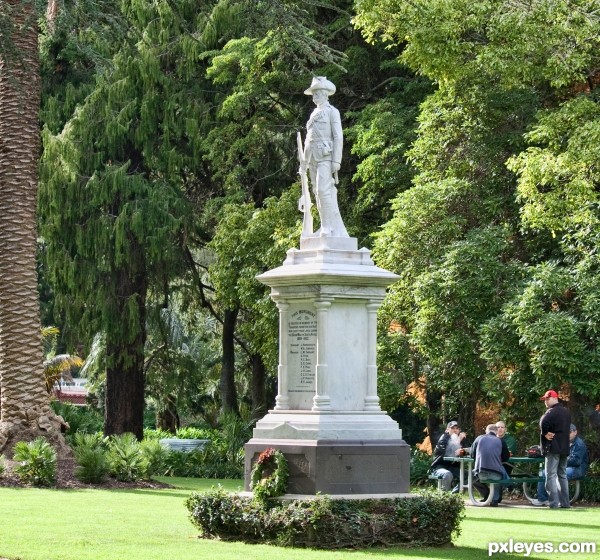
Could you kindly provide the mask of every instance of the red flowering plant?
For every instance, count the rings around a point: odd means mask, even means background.
[[[270,498],[285,494],[289,477],[289,471],[287,461],[282,452],[273,448],[266,448],[259,456],[251,471],[250,487],[253,492],[256,499],[263,502]]]

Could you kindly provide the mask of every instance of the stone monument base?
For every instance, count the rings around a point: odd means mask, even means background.
[[[251,469],[259,454],[270,446],[284,453],[289,465],[290,476],[287,489],[288,494],[308,494],[313,495],[319,492],[328,495],[353,494],[373,495],[409,493],[409,485],[410,447],[402,440],[372,440],[368,441],[348,440],[265,440],[253,438],[245,446],[245,490],[249,490]]]

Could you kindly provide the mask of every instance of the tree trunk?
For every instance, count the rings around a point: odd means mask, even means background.
[[[238,309],[224,311],[224,316],[222,336],[222,364],[220,380],[221,406],[222,412],[234,412],[239,415],[237,399],[237,393],[235,383],[235,357],[234,336],[238,313]]]
[[[145,323],[146,319],[146,296],[147,286],[143,263],[138,263],[138,271],[130,275],[131,269],[119,271],[113,280],[117,291],[115,300],[119,303],[114,320],[121,321],[120,328],[111,328],[107,335],[107,358],[104,435],[122,434],[131,431],[140,441],[143,437],[144,390],[145,386],[144,367],[144,348],[146,337]],[[136,304],[136,324],[132,326],[130,319],[132,299]]]
[[[428,409],[426,425],[432,451],[434,449],[441,431],[442,433],[445,429],[445,425],[442,426],[443,420],[441,413],[441,393],[430,389],[425,385],[425,397]],[[440,426],[442,427],[440,431]]]
[[[65,445],[61,435],[62,420],[51,411],[43,377],[43,363],[36,266],[36,213],[39,147],[39,110],[41,86],[39,71],[37,18],[33,0],[5,0],[11,7],[14,26],[11,33],[12,48],[10,54],[0,54],[0,384],[1,388],[0,409],[0,450],[21,439],[28,440],[42,434],[63,450]]]
[[[174,398],[169,394],[166,398],[166,402],[163,403],[164,408],[157,411],[157,428],[168,432],[175,433],[180,426],[180,419]]]
[[[253,354],[251,357],[252,370],[250,391],[251,391],[252,414],[253,418],[259,419],[262,418],[267,411],[266,390],[266,371],[264,363],[261,356],[258,354]]]
[[[477,405],[477,398],[472,395],[469,399],[463,402],[458,415],[458,421],[461,427],[461,431],[465,431],[467,434],[467,442],[473,442],[475,435],[475,413]]]

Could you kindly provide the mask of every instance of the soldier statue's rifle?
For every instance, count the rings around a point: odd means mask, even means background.
[[[298,157],[300,165],[298,173],[300,174],[302,189],[302,195],[298,203],[298,208],[304,214],[303,219],[303,224],[302,237],[306,237],[313,234],[313,219],[311,211],[312,203],[308,186],[307,171],[307,163],[304,155],[304,151],[302,143],[302,139],[300,131],[298,131],[297,135]]]

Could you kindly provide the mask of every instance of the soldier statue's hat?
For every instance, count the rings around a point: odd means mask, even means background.
[[[315,76],[312,80],[310,87],[303,93],[307,95],[312,95],[315,91],[320,90],[325,90],[329,95],[333,95],[336,91],[336,86],[324,76]]]

